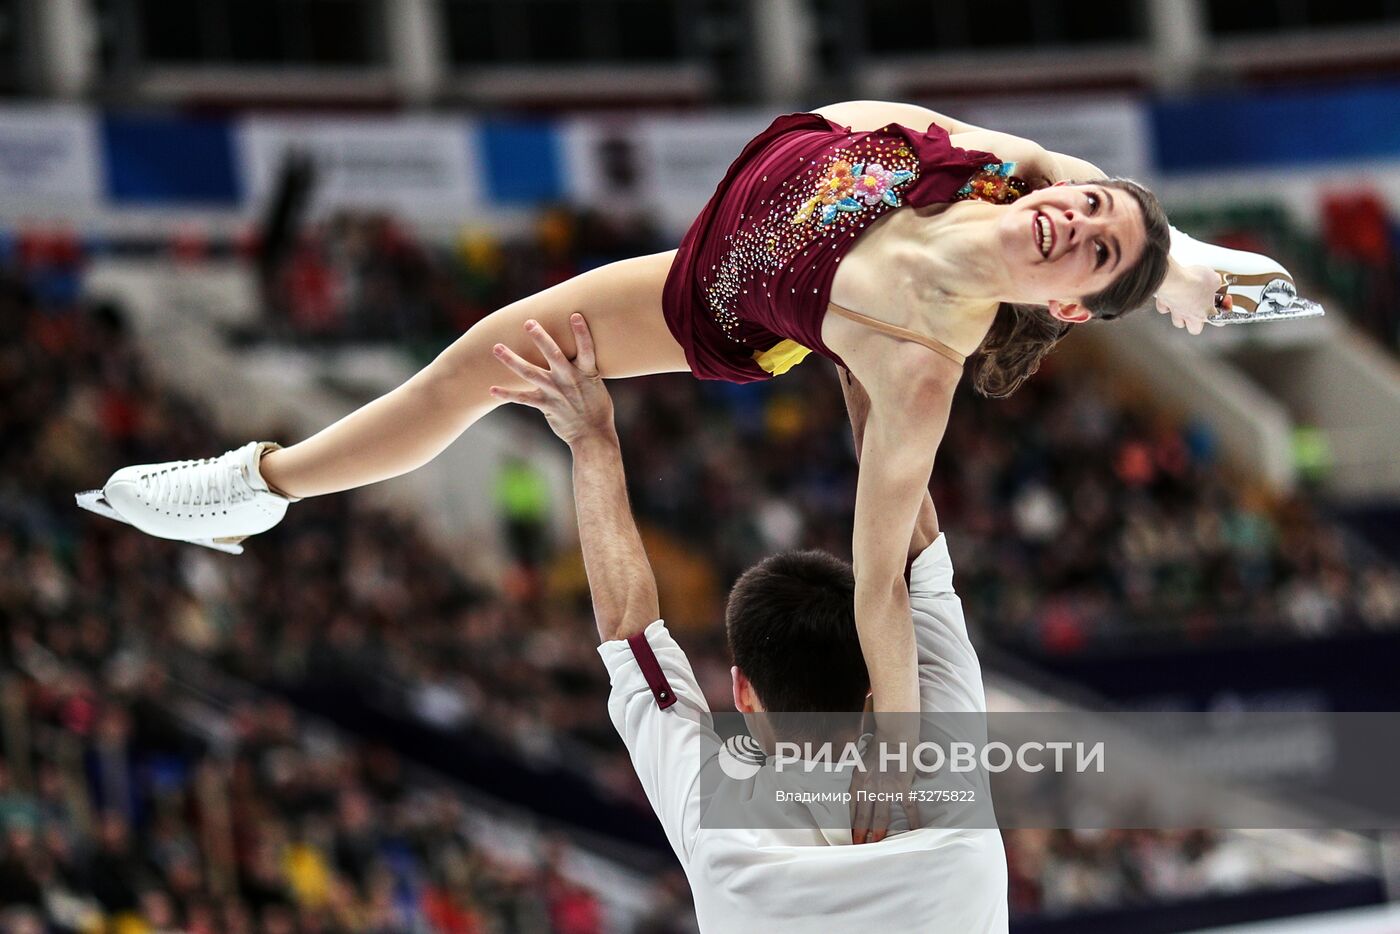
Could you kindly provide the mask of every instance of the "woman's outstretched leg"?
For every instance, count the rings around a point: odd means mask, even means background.
[[[403,474],[431,460],[480,417],[498,405],[489,392],[491,385],[514,387],[524,384],[497,361],[491,349],[501,342],[533,362],[543,362],[524,330],[526,320],[536,320],[570,356],[576,351],[568,319],[574,312],[584,314],[593,335],[601,375],[616,378],[687,369],[683,351],[670,334],[661,307],[663,285],[674,254],[669,252],[614,263],[589,272],[499,310],[470,329],[425,368],[402,385],[297,445],[278,451],[253,443],[214,459],[127,467],[114,474],[102,490],[78,495],[79,504],[158,536],[236,550],[236,541],[276,525],[292,499],[349,489]]]
[[[575,352],[568,317],[575,312],[583,313],[595,338],[601,375],[613,378],[686,370],[684,354],[668,330],[662,314],[661,292],[674,253],[668,252],[614,263],[591,271],[501,309],[479,322],[407,382],[297,445],[265,454],[261,464],[262,476],[271,487],[293,497],[307,497],[353,488],[406,473],[430,461],[474,422],[499,404],[488,395],[491,385],[513,385],[516,378],[494,359],[491,347],[501,342],[539,365],[538,352],[524,336],[523,323],[536,319],[570,356]]]

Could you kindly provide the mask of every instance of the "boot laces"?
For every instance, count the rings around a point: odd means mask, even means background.
[[[256,494],[237,464],[224,462],[220,459],[206,459],[195,461],[187,461],[142,478],[144,491],[151,500],[168,507],[190,506],[205,507],[234,505],[253,498]]]

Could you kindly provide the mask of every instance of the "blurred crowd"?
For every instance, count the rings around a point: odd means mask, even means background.
[[[966,387],[959,394],[933,479],[935,498],[949,535],[970,614],[1001,641],[1056,653],[1150,633],[1198,640],[1219,633],[1317,636],[1344,630],[1400,626],[1400,571],[1319,514],[1319,501],[1307,492],[1280,500],[1224,467],[1209,429],[1164,415],[1080,353],[1071,369],[1058,367],[1067,349],[1010,401],[983,400]],[[829,365],[812,358],[777,381],[740,388],[669,377],[627,382],[617,389],[620,424],[638,515],[702,556],[725,582],[766,553],[799,545],[847,553],[855,472],[844,409]],[[390,320],[380,310],[397,304],[393,282],[404,282],[403,305],[435,309],[396,334],[437,347],[487,311],[605,261],[660,248],[640,222],[558,212],[544,216],[533,234],[496,243],[484,235],[467,236],[451,250],[416,244],[385,217],[346,215],[315,228],[296,256],[316,255],[342,299],[315,335],[352,340],[377,336],[365,322]],[[283,323],[301,331],[295,298],[283,304]]]
[[[572,277],[579,271],[608,260],[662,250],[650,225],[635,217],[622,218],[589,211],[545,211],[535,220],[529,236],[502,238],[483,231],[464,230],[445,251],[423,243],[390,215],[345,213],[333,216],[279,252],[280,259],[267,274],[266,295],[270,326],[277,335],[310,342],[333,342],[384,339],[415,341],[461,333],[492,310]]]
[[[1306,494],[1276,498],[1224,468],[1208,430],[1159,416],[1135,404],[1084,360],[1069,370],[1053,365],[1009,401],[985,400],[964,387],[955,404],[933,479],[933,496],[949,539],[968,616],[999,643],[1048,654],[1143,642],[1144,638],[1196,642],[1216,636],[1307,637],[1400,626],[1400,571],[1320,513],[1319,501]],[[727,580],[765,553],[806,543],[848,554],[854,476],[847,423],[833,376],[822,368],[802,366],[755,394],[659,381],[623,407],[626,444],[638,512],[707,552]]]
[[[1282,884],[1285,874],[1267,857],[1267,843],[1236,833],[1201,830],[1024,829],[1007,833],[1009,897],[1012,916],[1034,914],[1049,917],[1087,911],[1115,909],[1216,894],[1233,894]]]
[[[448,790],[406,780],[392,751],[305,733],[289,706],[271,701],[247,702],[193,734],[178,727],[163,666],[109,644],[115,661],[92,670],[22,632],[15,660],[35,736],[22,783],[0,764],[0,924],[7,933],[51,931],[89,934],[307,934],[427,930],[460,934],[496,932],[599,934],[606,929],[597,897],[558,872],[561,848],[545,846],[535,863],[499,861],[466,831],[458,798]]]
[[[511,599],[472,587],[407,523],[361,510],[352,496],[309,501],[239,560],[159,541],[75,511],[70,496],[116,465],[226,449],[200,412],[151,381],[117,307],[82,304],[73,260],[56,254],[0,276],[0,328],[16,336],[0,352],[0,614],[9,622],[0,645],[5,704],[33,729],[0,782],[0,898],[19,930],[92,930],[105,918],[119,931],[469,931],[602,931],[597,896],[565,881],[549,852],[525,867],[504,862],[464,831],[450,793],[409,777],[390,749],[316,737],[285,704],[255,702],[191,729],[172,675],[183,652],[238,676],[269,684],[392,682],[404,691],[415,717],[451,732],[477,730],[527,756],[582,761],[602,790],[647,808],[605,714],[606,683],[573,558],[529,540],[529,561],[548,567]],[[1205,433],[1139,414],[1098,381],[1048,373],[1010,403],[960,399],[934,485],[972,617],[999,638],[1067,651],[1151,619],[1192,636],[1229,624],[1312,633],[1396,623],[1400,594],[1393,569],[1360,555],[1303,500],[1281,504],[1242,494],[1220,475]],[[670,377],[616,393],[636,507],[662,545],[652,556],[705,564],[707,581],[724,582],[757,557],[799,542],[847,553],[854,463],[832,375],[811,361],[772,385],[746,390]],[[1018,912],[1128,903],[1232,884],[1241,876],[1229,836],[1145,834],[1126,837],[1007,834]],[[726,663],[715,625],[686,636],[713,704],[727,704]],[[682,896],[672,878],[659,885],[652,933],[685,929]],[[461,276],[469,254],[444,255],[406,242],[437,277]],[[554,274],[564,276],[608,254],[563,247]]]
[[[675,244],[659,236],[646,214],[561,209],[542,213],[529,236],[496,237],[484,231],[465,230],[447,250],[430,248],[388,215],[353,213],[336,215],[286,249],[269,284],[270,324],[282,335],[309,341],[338,341],[388,338],[403,341],[456,336],[487,313],[601,263],[673,248]],[[1172,213],[1178,225],[1220,244],[1279,257],[1325,299],[1337,299],[1342,307],[1332,309],[1391,349],[1400,350],[1400,221],[1374,186],[1358,184],[1326,194],[1318,208],[1322,224],[1317,232],[1303,230],[1284,207],[1267,203],[1200,206]]]
[[[1204,202],[1171,213],[1175,225],[1215,244],[1271,255],[1284,262],[1306,288],[1303,294],[1321,301],[1332,315],[1344,316],[1348,322],[1391,350],[1400,351],[1400,218],[1387,202],[1387,196],[1368,180],[1354,178],[1323,193],[1318,203],[1319,229],[1315,231],[1301,227],[1293,211],[1276,201]]]
[[[460,934],[559,932],[591,934],[608,930],[599,898],[558,871],[566,848],[548,843],[528,861],[500,859],[467,832],[459,797],[441,783],[410,775],[392,748],[312,728],[287,703],[265,699],[196,704],[212,687],[180,668],[180,658],[214,660],[236,672],[258,663],[286,666],[299,638],[335,665],[355,655],[355,642],[392,632],[408,647],[414,636],[397,612],[410,605],[428,634],[456,619],[434,600],[490,604],[458,580],[425,572],[445,562],[381,517],[363,531],[382,535],[326,556],[327,523],[312,522],[276,551],[291,565],[278,583],[273,561],[244,562],[173,546],[73,512],[71,491],[90,463],[163,452],[171,443],[209,445],[196,412],[148,381],[116,308],[42,301],[26,280],[0,276],[0,327],[19,337],[0,348],[0,391],[9,400],[0,421],[0,672],[0,930],[194,934],[439,931]],[[650,932],[684,931],[688,908],[663,875]],[[480,682],[473,687],[481,696],[513,686]],[[356,593],[334,594],[353,578]]]
[[[1348,303],[1356,323],[1392,349],[1400,350],[1400,221],[1390,209],[1383,194],[1370,185],[1363,183],[1350,185],[1325,197],[1322,205],[1323,237],[1329,283]]]

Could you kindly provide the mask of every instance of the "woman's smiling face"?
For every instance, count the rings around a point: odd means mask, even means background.
[[[1147,241],[1142,210],[1136,199],[1123,190],[1092,183],[1075,185],[1055,185],[1023,196],[1009,206],[998,221],[997,238],[1017,293],[1006,300],[1038,304],[1075,302],[1104,290],[1140,259]]]

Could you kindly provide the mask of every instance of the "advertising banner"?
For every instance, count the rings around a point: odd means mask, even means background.
[[[957,118],[984,128],[1008,133],[1035,141],[1049,150],[1085,159],[1112,175],[1144,179],[1153,171],[1152,157],[1151,123],[1141,103],[1133,99],[1108,97],[1009,101],[977,104],[952,112]]]
[[[693,221],[746,143],[770,123],[776,114],[760,113],[714,116],[636,118],[605,116],[569,120],[563,124],[561,146],[567,195],[576,202],[619,211],[645,211],[653,214],[662,231],[678,238]]]
[[[320,215],[340,209],[383,210],[426,221],[454,221],[467,219],[482,195],[468,124],[461,120],[422,118],[384,119],[335,119],[254,117],[244,120],[239,130],[239,149],[245,190],[256,204],[262,204],[273,190],[282,166],[290,154],[303,153],[311,159],[316,174],[312,212]]]
[[[101,187],[98,137],[95,117],[82,109],[65,107],[16,107],[0,109],[0,207],[33,210],[47,206],[66,213],[91,207],[98,202]]]
[[[641,117],[602,115],[568,120],[563,124],[561,145],[566,193],[572,200],[602,208],[654,211],[663,231],[678,237],[696,216],[744,145],[774,119],[776,112],[760,111],[715,116]],[[1042,100],[980,105],[957,110],[955,116],[981,126],[1030,138],[1053,150],[1085,158],[1111,174],[1145,177],[1150,174],[1150,125],[1141,106],[1132,100],[1111,98],[1048,106]]]

